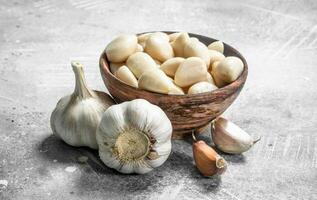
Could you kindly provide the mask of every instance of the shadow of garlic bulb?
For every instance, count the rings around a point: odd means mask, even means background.
[[[132,101],[114,105],[107,109],[104,113],[96,133],[99,147],[99,155],[104,164],[111,168],[113,168],[122,173],[133,173],[144,174],[163,164],[167,159],[171,151],[171,144],[172,126],[170,121],[166,115],[158,106],[151,104],[147,101],[142,99],[137,99]]]

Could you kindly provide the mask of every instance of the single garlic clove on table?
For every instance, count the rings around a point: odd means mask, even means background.
[[[95,149],[99,149],[96,141],[96,130],[99,123],[102,115],[107,108],[115,103],[111,97],[105,93],[97,91],[91,90],[87,87],[86,82],[84,76],[83,67],[80,63],[76,62],[72,62],[72,67],[75,74],[76,81],[76,85],[73,94],[66,96],[59,100],[54,110],[51,115],[50,122],[53,133],[60,138],[65,142],[70,145],[75,146],[86,146]]]
[[[240,154],[250,149],[254,144],[260,140],[261,139],[255,140],[253,140],[251,136],[239,127],[233,123],[221,117],[219,117],[213,122],[212,129],[212,139],[215,144],[217,148],[226,153],[235,154]]]
[[[175,74],[175,78],[174,79],[176,84],[181,87],[186,87],[206,79],[207,69],[205,63],[201,58],[195,57],[191,57],[186,59],[180,64]]]
[[[137,39],[136,35],[130,34],[126,34],[128,35],[123,35],[119,36],[112,41],[108,44],[105,50],[107,57],[109,61],[119,63],[119,62],[123,62],[132,54],[136,51],[137,47]]]
[[[135,99],[135,100],[111,106],[103,115],[96,134],[99,147],[99,155],[104,164],[111,168],[113,168],[122,173],[128,174],[133,173],[143,174],[147,173],[163,164],[167,159],[171,151],[171,144],[172,126],[170,121],[166,115],[158,106],[151,104],[147,101],[142,99]]]

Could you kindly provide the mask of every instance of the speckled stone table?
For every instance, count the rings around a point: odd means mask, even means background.
[[[302,1],[298,0],[257,1],[249,0],[239,2],[232,0],[217,1],[197,0],[162,0],[118,1],[102,0],[12,1],[0,0],[0,199],[165,199],[222,199],[226,200],[263,199],[313,200],[317,198],[317,85],[314,80],[317,79],[317,2],[313,0]],[[228,171],[221,177],[203,178],[196,169],[192,161],[191,139],[173,141],[173,151],[168,160],[163,166],[146,175],[121,175],[110,169],[106,168],[98,158],[97,152],[86,148],[72,148],[53,136],[49,124],[50,114],[59,98],[72,92],[74,87],[74,78],[69,60],[78,60],[84,64],[88,84],[93,88],[106,91],[98,70],[98,58],[107,43],[118,34],[129,32],[136,33],[152,30],[182,30],[218,38],[239,49],[249,62],[249,74],[247,82],[239,97],[224,115],[255,137],[262,136],[262,140],[251,150],[241,155],[223,155],[229,163]],[[84,165],[78,162],[79,156],[88,156],[88,161]],[[211,144],[207,131],[201,138]]]

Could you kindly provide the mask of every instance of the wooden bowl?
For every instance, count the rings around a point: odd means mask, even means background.
[[[157,105],[165,112],[172,123],[173,129],[173,139],[180,139],[191,134],[192,131],[200,132],[214,119],[223,113],[232,103],[236,98],[242,89],[247,77],[248,71],[247,63],[243,56],[234,48],[224,43],[224,56],[237,56],[244,62],[244,70],[237,80],[226,86],[210,92],[188,95],[171,95],[156,93],[132,87],[124,83],[118,79],[110,72],[109,65],[105,52],[102,53],[99,63],[101,75],[107,89],[117,102],[122,102],[140,98],[147,100],[153,104]],[[215,39],[200,35],[194,34],[188,34],[192,37],[198,38],[203,43],[208,45],[212,42],[216,41]],[[174,32],[165,32],[169,34]]]

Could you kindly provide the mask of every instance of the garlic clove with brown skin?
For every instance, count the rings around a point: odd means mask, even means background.
[[[203,141],[202,140],[198,141],[196,139],[193,132],[192,136],[193,136],[194,141],[193,148],[193,155],[195,162],[196,166],[202,175],[209,177],[211,176],[218,175],[224,173],[227,167],[227,163],[224,158],[217,154],[217,152]]]
[[[225,119],[226,118],[218,117],[213,123],[211,132],[213,141],[217,148],[222,151],[226,153],[233,154],[240,154],[250,149],[254,144],[260,140],[260,138],[256,140],[253,140],[251,136],[239,127],[233,123]]]
[[[72,62],[72,67],[75,74],[76,81],[76,85],[73,94],[66,96],[59,100],[54,110],[51,115],[50,121],[52,130],[54,134],[68,144],[74,146],[86,146],[95,149],[99,149],[96,141],[96,129],[101,119],[102,115],[107,108],[115,103],[111,97],[105,93],[97,91],[91,90],[87,87],[85,80],[83,71],[83,67],[80,63],[76,62]]]

